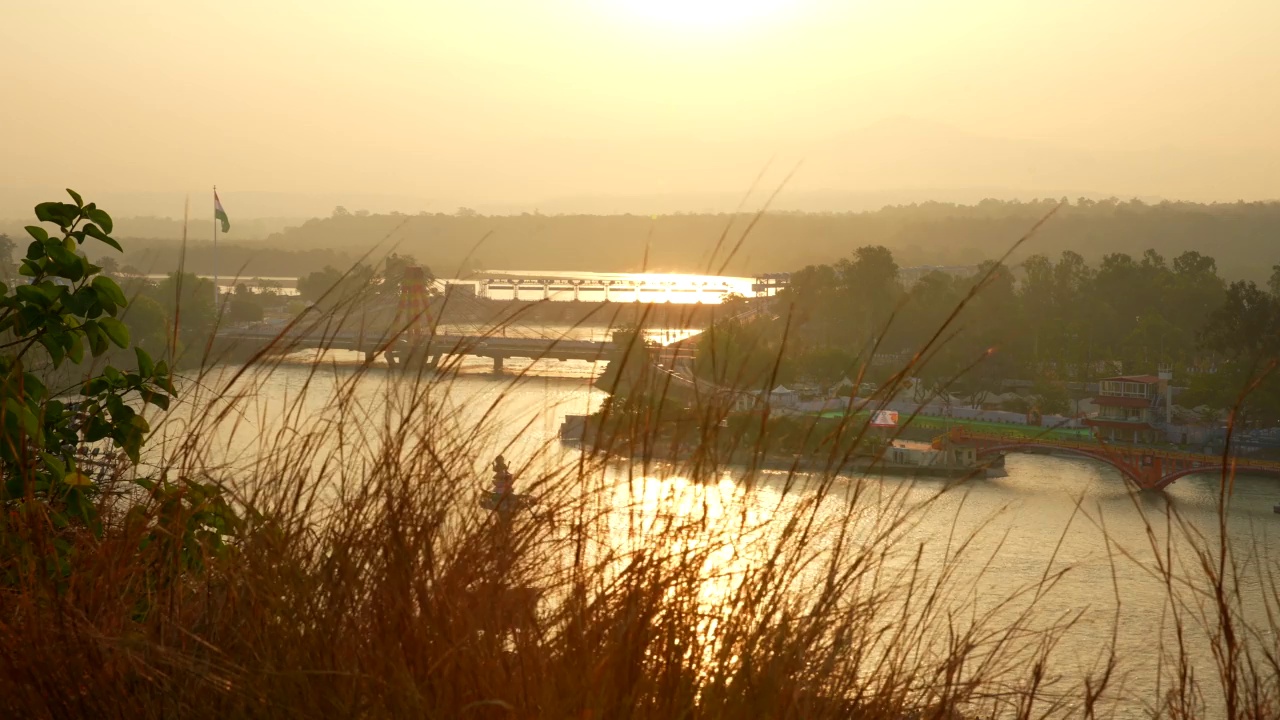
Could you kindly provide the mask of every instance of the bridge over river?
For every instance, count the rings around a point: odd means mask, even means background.
[[[573,339],[551,327],[527,325],[517,313],[493,323],[478,324],[459,333],[457,325],[443,325],[428,303],[429,294],[423,270],[417,267],[405,268],[398,297],[340,299],[334,306],[347,304],[345,312],[303,314],[285,326],[274,327],[224,328],[214,338],[223,347],[233,346],[258,352],[289,353],[308,349],[361,351],[370,362],[381,354],[395,365],[408,364],[437,366],[443,356],[468,356],[492,359],[494,373],[501,373],[506,359],[606,362],[625,355],[628,341]],[[678,340],[648,347],[651,364],[666,369],[689,365],[695,356],[696,335],[702,330],[682,326]],[[750,302],[727,320],[755,317],[766,311],[765,302]],[[440,298],[442,304],[469,307],[478,301],[463,294]],[[508,337],[508,329],[518,331],[522,336]]]
[[[953,441],[976,446],[980,454],[1000,452],[1032,452],[1041,451],[1060,452],[1101,461],[1114,467],[1142,489],[1164,489],[1181,477],[1199,473],[1280,475],[1280,461],[1243,457],[1209,455],[1153,446],[1118,444],[1099,441],[1086,442],[1032,437],[1023,435],[955,428],[948,434]]]
[[[606,362],[622,356],[627,350],[625,344],[613,341],[577,340],[560,337],[505,337],[482,333],[472,335],[452,334],[428,334],[416,338],[403,334],[390,335],[357,331],[291,331],[287,328],[282,330],[256,329],[226,329],[215,335],[219,342],[256,350],[284,353],[310,349],[325,350],[335,349],[362,352],[370,362],[381,354],[395,366],[417,361],[435,368],[443,356],[472,356],[492,359],[494,373],[501,373],[506,358],[542,360]],[[653,362],[669,367],[693,360],[694,344],[683,340],[650,349]]]

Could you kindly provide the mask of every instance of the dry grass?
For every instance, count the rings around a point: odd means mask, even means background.
[[[984,568],[1001,561],[999,536],[938,530],[944,562],[927,564],[917,538],[924,523],[940,524],[935,498],[964,491],[963,483],[921,494],[840,473],[848,457],[832,454],[809,473],[772,473],[718,464],[715,452],[698,452],[674,473],[658,460],[639,456],[618,465],[598,451],[514,459],[522,491],[540,497],[537,508],[506,520],[479,508],[477,490],[502,440],[529,429],[506,427],[507,390],[477,412],[459,411],[459,364],[447,361],[437,372],[367,363],[339,370],[318,360],[287,394],[269,384],[279,357],[261,353],[238,369],[212,363],[185,383],[188,404],[174,413],[164,443],[157,442],[148,472],[173,482],[214,482],[232,495],[245,520],[221,553],[184,532],[204,505],[190,492],[185,506],[141,496],[104,496],[105,536],[76,535],[74,561],[66,575],[45,573],[31,558],[6,558],[16,580],[0,592],[0,700],[6,716],[52,717],[903,718],[1125,716],[1268,718],[1280,712],[1274,632],[1245,622],[1241,578],[1272,577],[1264,553],[1237,561],[1221,527],[1206,535],[1171,512],[1152,521],[1150,557],[1116,558],[1155,570],[1168,588],[1167,620],[1178,642],[1135,662],[1160,662],[1161,688],[1117,688],[1126,658],[1115,657],[1081,677],[1055,670],[1057,644],[1080,616],[1042,612],[1042,602],[1069,568],[1050,563],[1022,586],[980,591]],[[652,424],[626,424],[599,446],[657,447]],[[34,548],[54,536],[52,528],[11,518],[5,532],[26,532]],[[700,427],[716,428],[724,410],[708,403]],[[1195,674],[1209,656],[1217,673]],[[912,363],[926,362],[934,347],[925,347]],[[675,391],[658,375],[658,394]]]

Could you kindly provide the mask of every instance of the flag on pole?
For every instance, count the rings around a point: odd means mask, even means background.
[[[221,222],[221,231],[224,233],[228,233],[230,225],[228,217],[215,190],[214,192],[215,208],[214,218]]]

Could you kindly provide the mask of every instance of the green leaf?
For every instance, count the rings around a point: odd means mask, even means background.
[[[54,222],[61,228],[65,230],[71,227],[80,213],[80,208],[74,205],[58,202],[46,202],[38,204],[35,208],[35,212],[38,219],[43,222]]]
[[[83,343],[79,334],[70,333],[70,344],[67,350],[67,356],[74,364],[79,364],[83,361],[84,353]]]
[[[78,256],[78,262],[70,276],[73,281],[77,281],[92,274],[91,268],[94,266],[83,256]]]
[[[153,375],[155,371],[155,365],[149,354],[144,351],[141,347],[135,346],[135,353],[138,365],[139,373],[144,376],[149,377]]]
[[[83,232],[88,235],[96,238],[100,240],[110,240],[109,236],[101,230],[98,226],[93,223],[87,223],[83,228]]]
[[[20,403],[14,398],[5,398],[3,405],[6,411],[14,415],[23,431],[29,436],[34,439],[39,438],[39,429],[38,422],[35,416],[25,404]]]
[[[116,282],[108,277],[100,275],[94,278],[91,284],[94,290],[108,299],[117,306],[123,306],[127,305],[127,299],[123,292]]]
[[[164,394],[150,389],[144,388],[139,391],[143,401],[161,408],[168,411],[170,402],[169,397]]]
[[[20,285],[15,288],[15,295],[21,301],[34,304],[42,307],[47,307],[50,303],[49,298],[40,289],[39,285]]]
[[[142,442],[142,436],[135,432],[130,434],[122,445],[126,454],[134,464],[138,464],[140,457],[140,449]]]
[[[59,244],[47,246],[49,256],[59,265],[58,275],[69,273],[73,266],[78,267],[79,263],[79,257],[73,252],[69,251]]]
[[[118,251],[123,252],[122,247],[117,241],[97,229],[96,226],[88,225],[86,229],[87,234],[112,247]],[[87,229],[89,228],[94,228],[91,230]]]
[[[85,208],[84,213],[89,219],[101,227],[105,233],[111,233],[113,229],[113,223],[109,214],[102,210],[91,204],[89,207]]]
[[[49,238],[47,231],[38,226],[31,225],[24,228],[36,241],[43,242]]]
[[[64,357],[64,351],[55,334],[45,334],[39,337],[39,343],[46,348],[51,358],[55,368],[59,367]]]
[[[127,327],[120,321],[111,317],[103,317],[97,320],[99,326],[114,343],[119,347],[124,348],[128,346],[129,342],[129,332]]]
[[[83,491],[80,487],[74,487],[68,492],[66,503],[68,513],[77,517],[83,521],[86,525],[94,525],[96,520],[96,509],[93,503],[86,498]]]
[[[72,319],[75,315],[86,315],[93,306],[99,304],[100,299],[96,293],[90,288],[81,287],[75,292],[62,298],[63,306],[64,310],[71,314]]]
[[[34,209],[37,218],[43,222],[51,222],[55,221],[55,209],[63,203],[55,202],[46,202],[36,205]]]
[[[71,189],[67,187],[66,192],[75,200],[77,207],[83,207],[84,204],[82,198],[78,193]]]
[[[66,466],[64,462],[57,457],[46,452],[40,452],[40,456],[44,462],[53,472],[56,479],[62,480],[66,472]]]
[[[23,373],[22,379],[24,394],[29,398],[38,401],[42,400],[48,396],[48,390],[44,383],[32,373]]]
[[[57,284],[51,281],[45,280],[31,286],[36,288],[48,299],[50,303],[56,302],[62,296],[68,292],[66,286]]]
[[[83,328],[85,335],[89,341],[91,353],[95,356],[99,356],[107,350],[108,346],[108,339],[106,334],[98,324],[101,321],[95,320],[85,321]]]
[[[25,257],[31,260],[38,260],[46,256],[45,245],[45,241],[38,240],[34,240],[29,246]]]

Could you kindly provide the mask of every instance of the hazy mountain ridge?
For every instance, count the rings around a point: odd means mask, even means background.
[[[211,212],[207,215],[202,212],[198,218],[193,217],[185,222],[180,218],[148,216],[129,216],[113,213],[114,233],[120,237],[153,239],[170,241],[179,240],[186,236],[189,241],[212,240],[213,222]],[[306,218],[263,217],[249,218],[233,216],[231,233],[221,234],[219,238],[234,242],[262,241],[273,234],[305,222]],[[35,221],[32,213],[28,219],[15,218],[0,221],[0,233],[26,237],[23,228]],[[111,207],[105,203],[99,205],[111,212]]]
[[[755,221],[753,213],[708,213],[655,215],[483,215],[470,210],[451,214],[341,214],[309,220],[253,239],[252,229],[264,230],[268,224],[233,220],[233,233],[222,237],[217,255],[212,251],[210,228],[202,222],[188,227],[187,267],[197,272],[211,273],[215,260],[221,272],[263,276],[300,276],[328,265],[344,267],[366,253],[375,260],[391,252],[409,253],[441,275],[460,275],[481,268],[527,268],[532,270],[719,272],[742,275],[795,270],[810,264],[830,262],[865,244],[889,246],[901,265],[970,265],[999,256],[1060,200],[1047,199],[1023,202],[988,200],[969,205],[941,202],[895,205],[858,213],[772,211]],[[1139,255],[1149,247],[1169,257],[1189,249],[1214,256],[1224,277],[1265,280],[1280,257],[1280,202],[1213,204],[1076,199],[1064,206],[1014,258],[1074,250],[1093,262],[1110,251]],[[160,218],[119,218],[117,236],[125,240],[126,256],[119,261],[149,272],[168,272],[179,264],[181,222]],[[16,238],[26,237],[20,226],[0,227]]]
[[[313,220],[270,236],[268,243],[277,250],[331,248],[359,253],[378,245],[378,252],[408,252],[443,275],[475,267],[611,271],[706,271],[745,275],[791,270],[845,256],[861,245],[884,245],[894,251],[901,265],[966,265],[998,257],[1059,201],[1012,202],[988,200],[971,206],[932,202],[859,213],[769,212],[756,221],[735,253],[731,253],[755,218],[752,214],[624,215],[399,215],[339,216]],[[1148,247],[1170,257],[1189,249],[1214,256],[1224,276],[1263,280],[1280,256],[1280,203],[1196,204],[1080,200],[1062,207],[1017,256],[1074,250],[1092,261],[1111,251],[1140,255]],[[717,241],[723,234],[727,238],[717,252]]]

